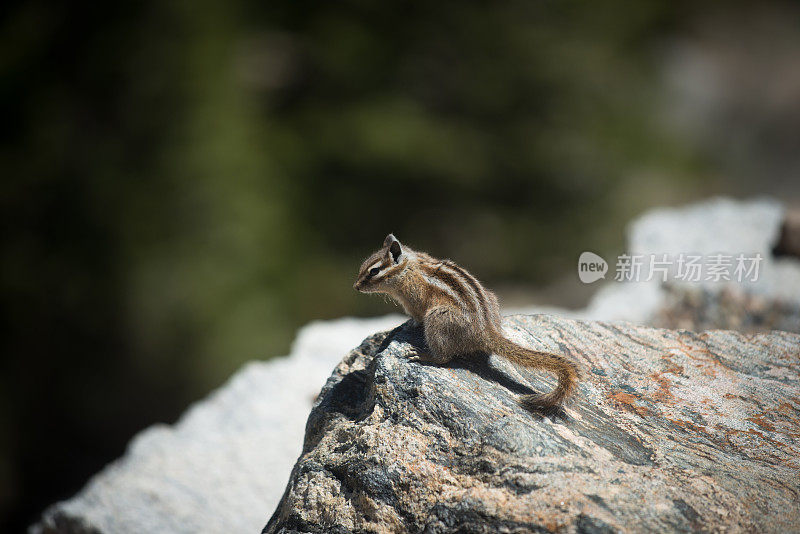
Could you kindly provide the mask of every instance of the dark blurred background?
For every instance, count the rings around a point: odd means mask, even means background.
[[[359,263],[391,231],[413,246],[463,263],[498,291],[507,303],[581,306],[590,294],[574,275],[577,255],[586,249],[605,254],[622,250],[624,223],[650,206],[678,204],[718,194],[742,197],[769,193],[793,204],[800,194],[800,10],[795,2],[370,2],[117,1],[103,5],[48,1],[6,2],[0,9],[0,175],[2,179],[2,356],[0,376],[0,531],[20,531],[49,503],[72,495],[97,469],[121,454],[132,434],[155,422],[173,422],[186,406],[219,385],[246,360],[286,354],[296,328],[313,319],[392,312],[384,301],[355,294],[351,287]]]

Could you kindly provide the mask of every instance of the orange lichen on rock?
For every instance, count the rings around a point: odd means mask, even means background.
[[[607,395],[607,399],[612,400],[617,408],[636,414],[643,417],[651,414],[650,411],[647,407],[638,405],[637,403],[638,399],[635,395],[621,391],[617,391]]]
[[[746,420],[754,423],[764,429],[770,431],[776,431],[775,426],[765,419],[764,418],[765,414],[761,414],[752,417],[746,418]]]
[[[657,401],[671,404],[675,402],[675,398],[671,390],[672,382],[667,378],[663,376],[664,371],[650,374],[649,376],[658,383],[658,389],[653,393],[652,398]]]
[[[690,430],[696,432],[702,433],[706,435],[710,434],[708,430],[705,426],[697,424],[691,421],[666,417],[664,418],[674,424],[684,429]]]

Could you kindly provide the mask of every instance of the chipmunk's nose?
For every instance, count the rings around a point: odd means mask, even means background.
[[[358,280],[357,279],[353,285],[353,288],[358,291],[360,291],[360,281]]]

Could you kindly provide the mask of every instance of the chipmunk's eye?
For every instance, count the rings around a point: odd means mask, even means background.
[[[369,274],[370,276],[374,276],[378,274],[380,271],[381,270],[377,267],[373,267],[375,268],[370,269]]]

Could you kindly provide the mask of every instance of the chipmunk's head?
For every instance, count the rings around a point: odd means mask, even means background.
[[[353,287],[358,291],[365,293],[390,292],[399,274],[403,271],[408,261],[408,257],[403,247],[393,234],[389,234],[384,241],[382,248],[367,258],[361,266],[358,276]]]

